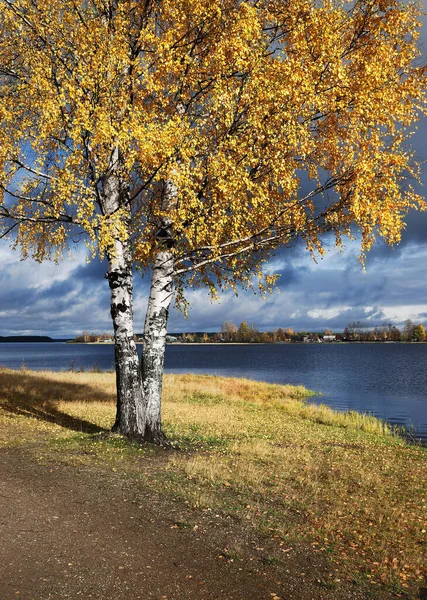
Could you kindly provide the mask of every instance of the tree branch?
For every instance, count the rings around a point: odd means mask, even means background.
[[[228,248],[237,245],[255,241],[268,231],[272,229],[277,221],[292,208],[302,204],[319,194],[324,192],[334,187],[344,180],[349,175],[344,175],[337,178],[329,178],[323,185],[316,188],[299,200],[286,206],[270,223],[260,230],[248,236],[226,242],[216,246],[203,246],[196,249],[186,256],[176,258],[176,263],[180,263],[189,260],[194,260],[194,254]],[[324,211],[322,214],[324,217]]]

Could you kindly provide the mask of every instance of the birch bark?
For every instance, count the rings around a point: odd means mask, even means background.
[[[161,410],[163,371],[168,317],[170,304],[173,297],[174,258],[173,249],[174,241],[172,220],[166,216],[160,219],[159,225],[156,236],[158,248],[153,266],[149,298],[144,328],[144,342],[142,362],[142,379],[145,407],[145,427],[144,440],[161,445],[166,443],[166,437],[162,429]],[[169,210],[176,201],[177,190],[172,181],[167,181],[164,186],[162,202],[163,212],[167,215]]]
[[[133,307],[132,255],[129,245],[129,240],[123,239],[117,235],[112,248],[107,254],[108,264],[108,271],[106,275],[110,287],[111,303],[111,313],[114,329],[116,382],[117,392],[117,404],[116,419],[112,430],[130,438],[143,440],[144,432],[144,405],[139,360],[134,339]],[[105,215],[111,215],[121,207],[128,206],[128,189],[122,183],[116,173],[120,160],[119,153],[116,149],[112,154],[110,174],[102,180],[102,207]],[[128,209],[125,213],[125,228],[130,224],[130,213]]]
[[[115,244],[114,253],[108,256],[108,272],[106,276],[108,280],[111,294],[111,312],[114,328],[117,401],[116,419],[112,430],[130,438],[143,440],[144,431],[144,407],[138,355],[134,339],[132,293],[132,263],[127,243],[123,243],[117,240]]]

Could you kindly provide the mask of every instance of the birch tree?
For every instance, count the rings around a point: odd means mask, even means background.
[[[333,237],[339,247],[344,236],[360,235],[362,258],[378,235],[393,245],[399,242],[405,216],[409,209],[425,209],[424,201],[407,182],[418,177],[418,169],[406,142],[424,106],[425,69],[417,65],[420,4],[393,0],[247,0],[0,0],[0,175],[2,236],[36,259],[59,258],[71,236],[83,236],[92,254],[107,257],[116,353],[117,407],[116,430],[130,437],[162,443],[161,388],[168,313],[172,299],[185,308],[187,288],[206,286],[213,298],[224,288],[257,287],[263,292],[270,289],[276,277],[263,274],[263,266],[273,252],[300,239],[309,252],[323,254],[323,236]],[[152,277],[145,325],[141,376],[133,337],[132,264]]]

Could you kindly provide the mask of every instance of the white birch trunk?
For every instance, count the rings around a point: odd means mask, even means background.
[[[114,255],[108,256],[108,271],[107,275],[111,294],[111,312],[114,328],[117,401],[116,419],[113,430],[129,438],[143,440],[144,430],[144,408],[139,361],[134,336],[132,299],[132,264],[126,244],[116,240]]]
[[[113,430],[129,438],[143,440],[145,426],[144,421],[144,406],[140,368],[136,345],[134,340],[133,307],[132,257],[128,240],[123,240],[117,237],[114,242],[114,247],[107,253],[108,263],[108,270],[106,277],[109,283],[111,298],[111,313],[114,329],[116,382],[117,394],[117,407],[116,418]],[[128,198],[128,190],[115,174],[120,162],[119,151],[115,149],[111,157],[110,174],[103,179],[102,186],[102,206],[106,215],[111,215],[121,206],[125,206]],[[125,218],[129,223],[130,217],[129,211]]]
[[[142,379],[145,407],[145,427],[144,440],[161,445],[167,442],[162,429],[161,412],[162,389],[165,347],[170,303],[173,297],[174,255],[172,250],[174,245],[172,220],[166,216],[160,219],[156,237],[158,249],[153,266],[149,298],[144,328],[144,341],[142,363]],[[167,181],[164,186],[162,202],[162,208],[167,214],[174,205],[177,197],[177,189],[172,181]]]
[[[173,295],[173,269],[174,263],[172,251],[164,250],[157,253],[153,268],[150,293],[144,329],[144,342],[142,362],[142,377],[145,406],[145,427],[144,440],[161,445],[167,441],[162,429],[161,410],[162,390],[164,359],[169,308]]]

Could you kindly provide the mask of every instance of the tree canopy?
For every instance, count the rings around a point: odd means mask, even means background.
[[[135,258],[144,266],[150,266],[158,243],[158,223],[165,214],[162,192],[165,181],[174,181],[177,200],[167,206],[167,217],[174,233],[175,282],[206,283],[213,293],[222,284],[247,283],[267,251],[300,236],[309,248],[321,250],[320,234],[333,230],[339,242],[355,223],[362,235],[362,250],[369,249],[377,233],[393,244],[399,241],[405,213],[412,207],[424,207],[423,201],[404,180],[417,175],[406,140],[423,104],[424,69],[416,66],[420,5],[387,0],[366,1],[254,0],[171,0],[136,2],[129,0],[1,0],[0,49],[1,189],[9,191],[1,214],[15,230],[23,251],[41,259],[53,248],[63,248],[70,227],[86,233],[90,245],[103,253],[118,235],[135,239]],[[120,182],[120,202],[110,207],[105,200],[112,173]]]

